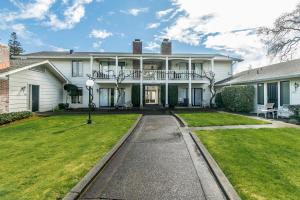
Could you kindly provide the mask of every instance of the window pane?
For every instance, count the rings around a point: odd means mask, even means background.
[[[290,82],[288,81],[282,81],[280,84],[280,105],[282,106],[284,104],[290,104]]]
[[[72,61],[72,76],[75,77],[76,77],[78,72],[77,69],[77,65],[76,61]]]
[[[264,105],[264,85],[265,84],[261,83],[257,85],[257,103],[261,105]]]
[[[83,62],[79,61],[78,64],[78,76],[82,77],[83,75]]]

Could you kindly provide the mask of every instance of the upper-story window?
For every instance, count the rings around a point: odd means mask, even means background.
[[[203,64],[201,63],[192,63],[192,70],[196,72],[197,73],[198,73],[202,75],[203,73]]]
[[[72,77],[83,77],[83,62],[81,61],[72,61]]]

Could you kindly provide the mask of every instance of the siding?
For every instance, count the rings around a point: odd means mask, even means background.
[[[50,72],[46,68],[46,72],[41,72],[29,70],[25,70],[20,72],[18,72],[9,76],[9,111],[12,112],[30,110],[29,103],[30,96],[29,85],[40,85],[40,94],[39,111],[43,112],[51,110],[63,101],[62,94],[62,83]],[[21,89],[25,86],[24,90]]]

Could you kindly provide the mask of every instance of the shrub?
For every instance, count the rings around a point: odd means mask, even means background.
[[[300,119],[300,105],[289,105],[289,111],[290,109],[293,113],[294,111],[294,117]]]
[[[253,110],[254,102],[254,96],[255,90],[253,86],[231,86],[229,87],[225,87],[221,93],[221,97],[224,107],[229,110],[235,112],[249,112]]]
[[[220,92],[216,94],[215,101],[217,107],[220,108],[224,108],[224,106],[222,98],[221,92]]]
[[[140,105],[140,85],[133,85],[132,87],[132,91],[131,95],[133,96],[131,96],[133,107],[139,107]]]
[[[61,110],[65,110],[69,108],[69,103],[59,103],[58,105],[58,109]]]
[[[18,120],[27,118],[33,115],[32,114],[32,113],[28,111],[23,111],[21,112],[15,112],[0,114],[0,125],[12,122]]]

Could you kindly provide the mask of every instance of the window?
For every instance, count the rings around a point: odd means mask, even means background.
[[[72,77],[83,77],[83,62],[81,61],[72,61]]]
[[[289,106],[290,102],[290,82],[288,81],[284,81],[280,82],[280,106],[285,105],[283,104],[288,104]]]
[[[77,95],[76,96],[72,96],[71,99],[71,103],[74,104],[82,104],[82,101],[83,97],[82,99],[83,93],[83,92],[82,88],[78,88]]]
[[[263,83],[259,83],[257,86],[257,103],[260,105],[264,105],[264,85]]]

